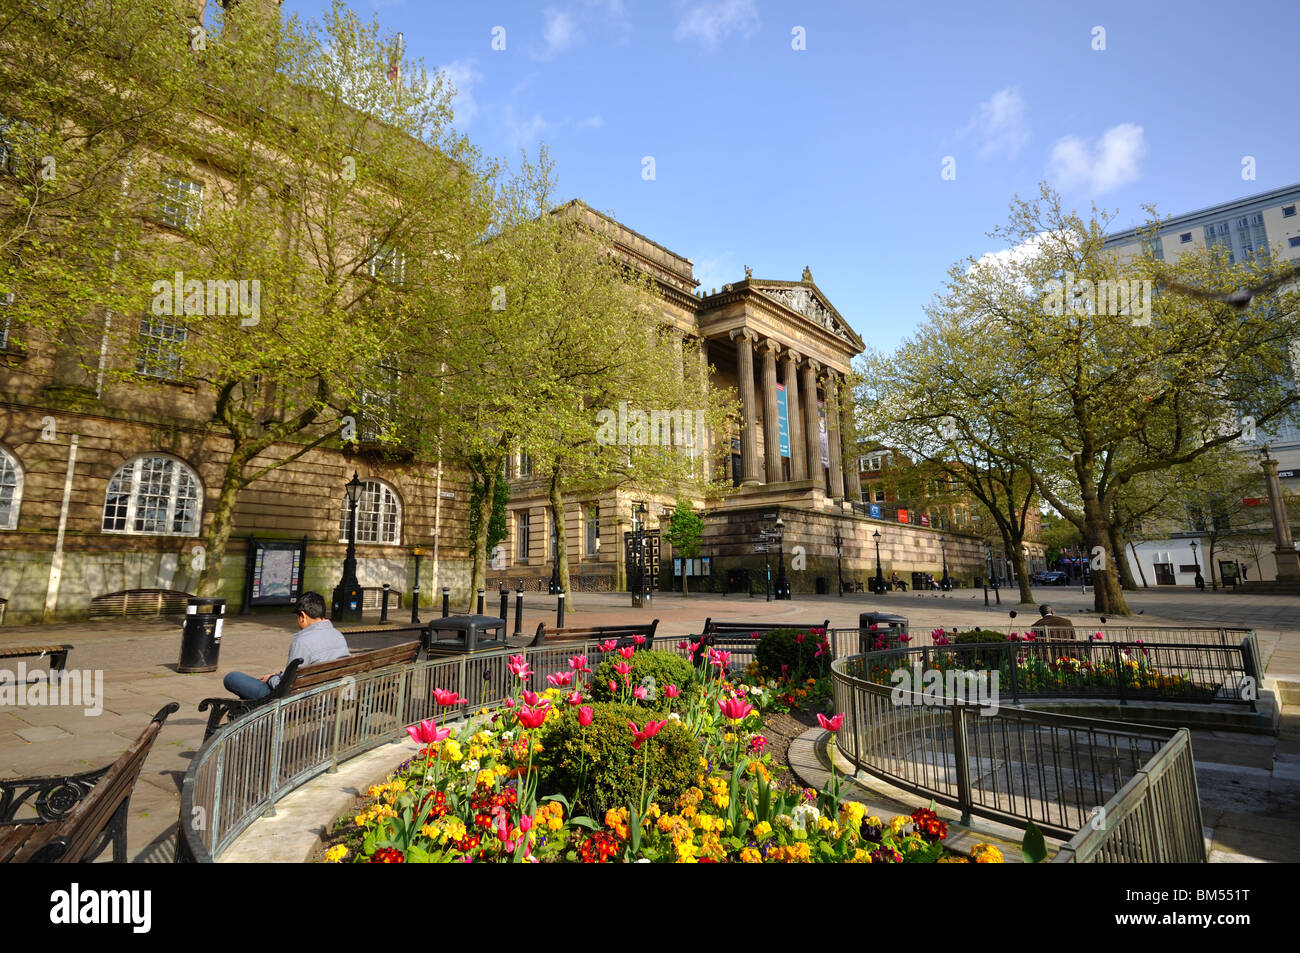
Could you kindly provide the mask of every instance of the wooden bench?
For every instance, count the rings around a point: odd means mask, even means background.
[[[174,701],[158,711],[144,731],[114,763],[102,769],[70,776],[0,781],[0,862],[77,862],[94,860],[111,843],[114,863],[126,863],[128,810],[130,799],[144,763],[167,717],[180,707]],[[16,818],[17,811],[27,805],[38,813],[34,818]]]
[[[758,640],[751,637],[754,633],[761,634],[778,629],[793,629],[801,631],[809,631],[817,627],[828,633],[831,626],[828,619],[820,623],[804,624],[791,622],[771,623],[720,622],[707,617],[700,637],[690,640],[697,646],[691,656],[693,664],[700,665],[707,654],[707,648],[721,647],[733,650],[748,650],[747,654],[752,654]]]
[[[258,699],[243,699],[226,696],[203,699],[198,706],[200,713],[210,709],[204,737],[205,742],[225,722],[232,721],[262,706],[284,698],[288,698],[329,682],[387,667],[414,663],[420,648],[420,642],[407,642],[397,645],[355,654],[348,657],[301,667],[301,659],[292,660],[282,674],[280,680],[268,695]]]
[[[55,673],[62,674],[66,666],[67,655],[75,646],[68,644],[57,645],[23,646],[16,646],[0,647],[0,659],[49,656],[50,660],[49,665],[53,681]]]
[[[554,643],[616,640],[621,646],[634,643],[635,637],[644,637],[644,646],[648,651],[652,646],[659,619],[655,619],[645,624],[629,625],[577,627],[569,627],[547,630],[545,623],[539,623],[535,634],[529,645],[533,647]]]

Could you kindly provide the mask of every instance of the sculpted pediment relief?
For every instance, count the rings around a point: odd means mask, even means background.
[[[810,288],[802,287],[767,287],[759,286],[758,291],[779,301],[787,307],[847,341],[851,340],[844,325]]]

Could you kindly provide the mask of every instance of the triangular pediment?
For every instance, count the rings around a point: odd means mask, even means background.
[[[846,341],[861,347],[862,342],[817,287],[810,282],[779,282],[749,281],[750,288],[774,299],[779,303]]]

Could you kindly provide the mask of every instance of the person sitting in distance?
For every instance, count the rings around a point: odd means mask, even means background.
[[[288,654],[288,662],[301,658],[301,667],[348,657],[350,650],[344,637],[326,617],[325,597],[315,592],[306,592],[297,600],[296,607],[298,632],[294,636]],[[270,673],[259,678],[242,672],[230,672],[222,682],[226,690],[243,699],[254,700],[267,696],[278,684],[282,673]]]
[[[1056,615],[1053,607],[1049,603],[1038,606],[1041,618],[1030,627],[1034,630],[1040,632],[1048,639],[1075,639],[1076,635],[1071,620]]]

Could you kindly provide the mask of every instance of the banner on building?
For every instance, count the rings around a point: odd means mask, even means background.
[[[830,467],[830,461],[827,426],[826,419],[826,410],[824,401],[818,401],[819,434],[821,457],[821,462],[823,467]]]
[[[897,522],[906,524],[910,522],[909,513],[907,509],[899,509],[897,515]]]
[[[791,448],[789,430],[788,409],[786,389],[784,385],[778,384],[776,388],[780,456],[784,458],[791,458]]]
[[[924,527],[930,527],[930,518],[928,514],[920,514],[919,517],[919,524]]]
[[[869,505],[869,514],[871,518],[877,519],[881,519],[883,514],[881,505],[877,503],[873,503]]]

